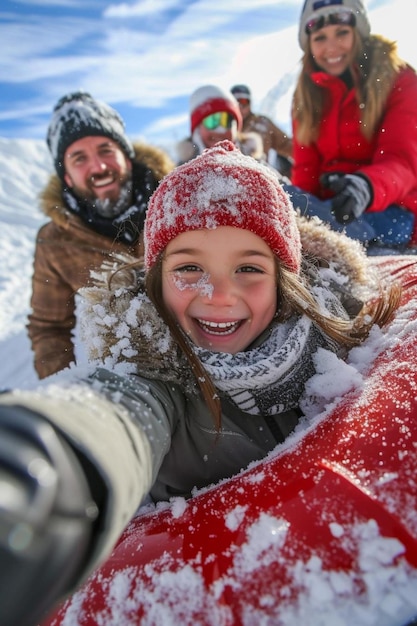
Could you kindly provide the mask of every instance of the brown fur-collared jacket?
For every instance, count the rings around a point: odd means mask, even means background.
[[[75,294],[80,288],[88,285],[91,270],[97,269],[114,253],[129,254],[136,257],[142,255],[142,244],[140,239],[133,247],[101,234],[88,227],[78,216],[68,210],[62,198],[62,184],[58,176],[54,174],[41,195],[41,209],[51,220],[41,227],[37,235],[32,283],[31,313],[28,318],[28,332],[34,354],[34,364],[39,377],[43,378],[64,368],[74,361],[74,347],[72,339],[72,332],[76,325],[75,310]],[[151,172],[158,182],[174,168],[174,164],[165,152],[153,146],[137,143],[135,147],[135,161],[144,164]]]

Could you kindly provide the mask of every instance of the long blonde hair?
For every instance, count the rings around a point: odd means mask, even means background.
[[[407,64],[398,57],[396,43],[378,35],[373,35],[363,41],[357,30],[354,29],[353,63],[351,64],[350,71],[360,112],[360,120],[361,132],[367,140],[371,140],[383,116],[387,99],[397,74]],[[292,116],[296,123],[296,139],[302,145],[309,145],[318,139],[321,121],[328,103],[326,99],[327,91],[312,80],[311,74],[319,69],[312,55],[309,38],[307,48],[302,60],[302,68],[295,88],[292,105]]]
[[[401,289],[397,283],[392,284],[389,289],[380,291],[379,296],[364,305],[358,315],[351,319],[347,319],[329,314],[324,314],[321,307],[308,288],[308,278],[306,274],[298,275],[286,268],[280,261],[276,259],[277,275],[277,301],[279,305],[275,318],[277,322],[284,321],[295,314],[306,315],[327,335],[335,340],[343,347],[349,348],[359,344],[366,338],[374,324],[383,325],[388,321],[399,304]],[[221,405],[215,386],[195,353],[176,320],[165,305],[162,294],[162,253],[153,267],[148,271],[145,281],[146,292],[162,319],[167,324],[174,339],[184,354],[194,374],[204,398],[212,414],[217,429],[221,428]]]

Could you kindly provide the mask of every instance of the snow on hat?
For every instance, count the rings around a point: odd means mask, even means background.
[[[239,85],[234,85],[231,89],[231,93],[233,94],[236,99],[243,98],[251,100],[251,94],[250,90],[247,86],[242,84],[237,84]]]
[[[235,118],[239,131],[242,127],[242,118],[239,106],[236,99],[231,93],[213,85],[206,85],[199,88],[193,92],[190,98],[191,128],[191,134],[202,121],[206,117],[214,113],[223,112],[228,112]]]
[[[369,37],[371,29],[366,9],[362,0],[305,0],[300,19],[298,36],[301,49],[305,51],[307,47],[308,35],[305,30],[307,22],[314,18],[322,16],[327,16],[342,10],[347,10],[353,13],[356,19],[356,28],[363,39]]]
[[[144,230],[146,269],[150,269],[169,242],[183,232],[204,229],[214,229],[221,226],[230,226],[251,231],[263,239],[279,259],[292,271],[298,273],[300,268],[301,248],[299,231],[296,222],[295,211],[276,174],[271,168],[244,154],[230,141],[223,141],[204,151],[201,155],[178,167],[165,177],[150,199]]]
[[[121,117],[115,110],[105,103],[94,99],[88,92],[78,91],[63,96],[55,105],[47,134],[47,144],[51,153],[57,173],[61,178],[64,174],[64,155],[67,148],[76,141],[87,136],[102,136],[110,138],[118,144],[129,159],[134,158],[134,148],[125,133],[125,126]]]

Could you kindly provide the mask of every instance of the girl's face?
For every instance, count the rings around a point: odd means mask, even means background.
[[[310,51],[315,61],[320,68],[327,73],[335,76],[339,76],[345,72],[352,63],[354,54],[354,27],[346,25],[327,25],[310,35]]]
[[[249,231],[221,225],[218,229],[190,231],[180,234],[168,244],[164,253],[162,267],[162,293],[165,304],[196,345],[217,352],[235,353],[245,350],[268,325],[273,318],[277,307],[277,275],[275,257],[267,244],[259,237]]]

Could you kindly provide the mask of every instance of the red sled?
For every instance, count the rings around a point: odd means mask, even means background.
[[[349,392],[302,433],[294,435],[265,459],[235,477],[200,492],[188,501],[179,498],[139,515],[128,526],[108,560],[42,626],[337,626],[402,626],[413,623],[417,609],[417,260],[403,256],[374,259],[379,274],[389,280],[397,280],[403,285],[402,303],[392,322],[381,333],[381,350],[363,376],[363,383]]]

